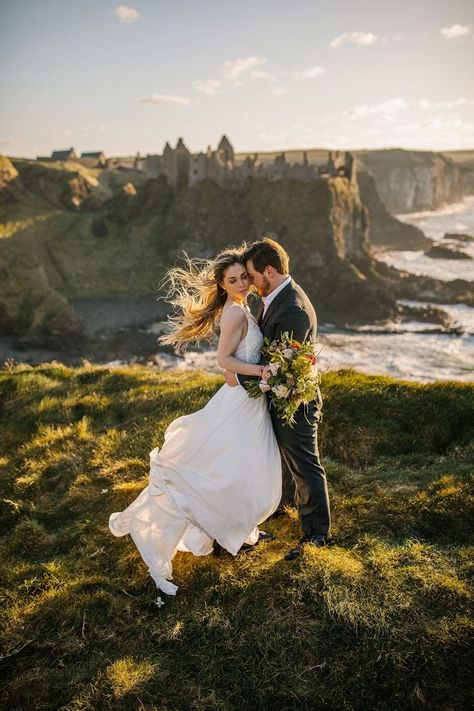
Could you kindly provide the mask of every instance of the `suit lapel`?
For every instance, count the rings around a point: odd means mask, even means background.
[[[262,323],[263,314],[264,308],[264,304],[262,300],[261,299],[260,304],[257,313],[257,317],[256,319],[259,326],[260,327]]]
[[[269,317],[275,312],[279,304],[283,302],[287,298],[290,293],[294,283],[292,279],[282,290],[281,290],[271,303],[266,312],[261,322],[260,326],[262,331],[264,330],[265,326],[268,321]]]

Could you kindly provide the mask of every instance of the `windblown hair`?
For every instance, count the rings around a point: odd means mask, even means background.
[[[191,259],[186,253],[184,257],[185,263],[183,267],[175,267],[170,269],[164,279],[163,286],[168,289],[166,299],[177,311],[168,318],[169,331],[158,339],[161,343],[174,346],[175,353],[182,354],[190,343],[210,340],[215,333],[217,320],[227,299],[227,294],[221,285],[227,269],[235,264],[242,264],[242,250],[229,249],[219,253],[213,260]]]

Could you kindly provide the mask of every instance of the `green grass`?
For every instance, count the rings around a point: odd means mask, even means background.
[[[197,558],[179,552],[174,561],[174,577],[180,589],[176,598],[166,598],[164,607],[155,606],[157,591],[130,538],[115,540],[108,531],[108,515],[126,506],[147,482],[149,450],[162,442],[165,427],[177,416],[201,408],[222,382],[219,378],[193,373],[159,374],[140,366],[116,369],[89,366],[73,369],[54,363],[33,368],[18,365],[0,373],[1,561],[3,704],[8,709],[258,711],[289,709],[430,709],[457,710],[467,708],[470,675],[468,647],[472,632],[470,581],[473,549],[469,515],[472,511],[472,385],[452,383],[420,385],[346,371],[324,376],[325,411],[320,428],[321,449],[329,480],[336,547],[308,552],[297,562],[287,563],[281,558],[300,533],[295,510],[265,525],[277,538],[243,557]]]

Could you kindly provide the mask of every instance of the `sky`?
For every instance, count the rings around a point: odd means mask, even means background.
[[[2,109],[0,113],[0,153],[20,157],[48,156],[51,151],[73,147],[77,152],[103,150],[107,156],[161,153],[166,140],[174,147],[179,136],[193,153],[215,146],[225,133],[237,151],[264,151],[303,148],[357,149],[391,147],[440,150],[474,148],[474,1],[465,0],[138,0],[122,5],[106,0],[0,0],[0,53]]]

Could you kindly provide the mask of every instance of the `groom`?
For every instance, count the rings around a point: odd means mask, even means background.
[[[270,408],[271,418],[283,461],[290,472],[295,486],[295,499],[303,531],[303,535],[298,544],[284,555],[286,560],[293,560],[300,555],[305,545],[320,547],[330,545],[333,541],[330,532],[330,506],[325,472],[320,462],[317,441],[317,429],[322,403],[318,386],[318,402],[314,401],[300,407],[295,414],[296,422],[292,428],[281,420],[274,408]],[[315,310],[301,287],[294,282],[289,274],[289,258],[282,246],[268,238],[253,243],[244,253],[243,258],[251,282],[256,288],[262,299],[257,319],[263,335],[271,341],[280,339],[283,332],[288,331],[297,341],[316,340],[317,320]],[[251,378],[247,376],[226,371],[226,384],[234,386]]]

